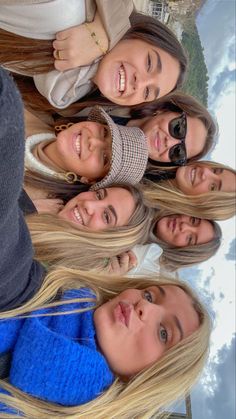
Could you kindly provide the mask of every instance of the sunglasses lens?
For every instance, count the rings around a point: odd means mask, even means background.
[[[182,142],[181,144],[178,144],[170,148],[169,153],[169,157],[170,161],[176,164],[182,165],[185,164],[187,159],[185,146]]]
[[[169,125],[169,128],[171,136],[177,139],[181,139],[185,137],[186,135],[186,120],[181,117],[180,117],[172,120]]]

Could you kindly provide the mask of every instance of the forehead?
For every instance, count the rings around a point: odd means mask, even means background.
[[[161,287],[164,292],[164,295],[158,288],[160,287],[155,287],[160,298],[157,299],[158,303],[163,304],[168,312],[169,315],[175,318],[177,317],[183,331],[183,337],[187,337],[187,336],[195,331],[199,326],[199,317],[194,307],[192,297],[187,294],[182,288],[176,285],[161,285]]]
[[[192,157],[200,153],[204,148],[206,141],[207,132],[206,128],[201,120],[195,117],[191,117],[187,115],[186,114],[187,120],[187,134],[185,140],[185,141],[188,157]]]
[[[106,189],[106,201],[107,205],[112,205],[114,208],[116,212],[118,221],[116,225],[125,225],[128,221],[132,215],[135,209],[135,202],[131,192],[121,187],[112,187]]]
[[[221,174],[220,176],[222,181],[222,186],[221,191],[226,192],[235,192],[236,190],[236,173],[231,172],[230,170],[224,169]]]
[[[214,229],[211,223],[207,220],[202,219],[200,224],[198,228],[197,237],[198,235],[197,244],[202,244],[207,243],[214,239],[215,234],[214,233]]]

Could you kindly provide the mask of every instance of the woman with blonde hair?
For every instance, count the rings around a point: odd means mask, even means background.
[[[173,179],[161,180],[156,184],[155,178],[151,177],[154,181],[145,180],[143,183],[143,192],[146,204],[158,208],[161,202],[162,207],[171,213],[184,213],[190,216],[216,220],[224,220],[235,215],[236,205],[236,171],[228,166],[219,163],[208,161],[199,161],[195,163],[188,163],[186,166],[175,169],[172,173]]]
[[[116,277],[113,281],[104,276],[59,268],[47,276],[40,290],[31,301],[19,308],[1,314],[0,333],[2,337],[8,329],[8,340],[1,339],[1,352],[11,350],[12,356],[9,366],[9,380],[0,382],[2,392],[0,399],[1,417],[74,418],[81,417],[112,418],[151,417],[163,418],[168,415],[164,412],[172,402],[185,396],[199,377],[205,362],[209,347],[210,320],[205,308],[187,284],[178,280],[162,278],[136,280]],[[26,318],[18,318],[19,315],[30,316]]]

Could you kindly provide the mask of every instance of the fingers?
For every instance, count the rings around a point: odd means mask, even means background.
[[[113,257],[110,259],[109,272],[116,275],[123,275],[125,274],[137,264],[137,259],[133,252],[132,251],[128,251],[121,254],[117,257]]]

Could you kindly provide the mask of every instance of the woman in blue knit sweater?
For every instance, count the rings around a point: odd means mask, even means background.
[[[22,165],[18,163],[24,154],[22,104],[13,82],[4,70],[0,69],[0,109],[1,131],[0,143],[2,192],[0,208],[0,231],[3,244],[0,264],[1,284],[1,304],[5,311],[0,314],[0,355],[11,355],[8,382],[2,380],[0,402],[1,418],[19,416],[30,418],[75,418],[80,417],[113,418],[160,415],[165,406],[188,391],[200,372],[204,363],[209,343],[210,322],[206,311],[189,287],[179,281],[163,279],[138,281],[116,278],[112,281],[104,276],[57,268],[45,277],[42,266],[32,260],[33,252],[31,241],[16,199],[20,194],[23,175]],[[29,316],[22,319],[22,314]]]

